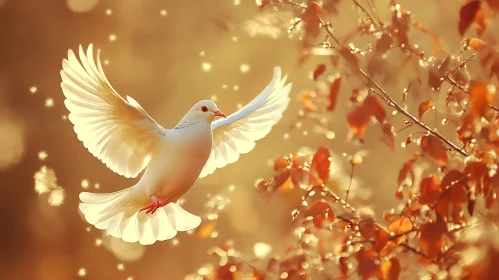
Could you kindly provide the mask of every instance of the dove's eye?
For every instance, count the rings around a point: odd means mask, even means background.
[[[207,112],[208,110],[209,109],[205,106],[202,106],[201,109],[203,112]]]

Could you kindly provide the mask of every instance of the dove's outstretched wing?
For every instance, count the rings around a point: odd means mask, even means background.
[[[61,86],[66,99],[64,103],[70,112],[69,119],[74,125],[74,129],[79,139],[90,152],[108,166],[113,171],[128,178],[137,176],[148,164],[152,153],[161,135],[165,134],[165,129],[155,122],[147,113],[133,98],[129,97],[125,100],[115,91],[104,74],[99,57],[99,50],[97,54],[97,62],[94,61],[92,44],[89,44],[86,56],[80,44],[79,49],[80,63],[71,49],[68,53],[68,59],[63,59],[61,73],[62,81]]]
[[[220,119],[212,122],[213,144],[211,154],[200,175],[201,178],[213,173],[216,168],[221,168],[238,160],[240,154],[244,154],[250,152],[254,147],[256,141],[266,136],[274,125],[281,119],[283,113],[287,108],[290,100],[289,95],[292,84],[285,85],[287,77],[281,78],[281,69],[275,66],[274,71],[273,79],[265,89],[247,105],[225,119]]]

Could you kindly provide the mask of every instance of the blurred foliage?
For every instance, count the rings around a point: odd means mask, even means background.
[[[0,274],[4,279],[231,279],[495,279],[494,267],[499,264],[497,190],[498,107],[499,51],[497,47],[499,0],[473,0],[327,0],[319,1],[257,0],[177,1],[143,0],[126,1],[72,0],[62,1],[0,0],[0,174],[4,189],[0,204],[4,229],[1,233]],[[69,48],[92,42],[102,50],[107,75],[120,93],[133,95],[165,128],[175,124],[186,108],[199,99],[212,98],[227,114],[249,101],[266,84],[273,65],[281,65],[294,85],[294,102],[269,137],[258,143],[254,151],[234,164],[198,182],[184,201],[194,213],[204,214],[203,224],[193,232],[149,247],[122,242],[88,226],[77,213],[78,193],[83,189],[117,190],[132,183],[112,173],[90,155],[76,138],[67,119],[60,87],[60,63]]]

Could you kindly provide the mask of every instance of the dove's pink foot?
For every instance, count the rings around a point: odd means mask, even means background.
[[[160,200],[154,196],[153,196],[150,198],[154,201],[152,203],[145,207],[139,210],[142,211],[147,210],[146,213],[147,214],[153,214],[157,211],[156,210],[170,203],[170,201],[168,200],[163,201],[165,202],[160,202]]]

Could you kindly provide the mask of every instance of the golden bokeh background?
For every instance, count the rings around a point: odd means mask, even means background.
[[[281,255],[290,241],[291,211],[300,201],[281,192],[268,198],[261,197],[253,188],[257,178],[270,178],[272,161],[279,156],[300,151],[312,151],[323,144],[335,153],[333,165],[338,188],[342,190],[348,185],[350,168],[342,153],[352,154],[363,148],[370,153],[356,169],[354,187],[363,187],[363,192],[353,197],[351,202],[381,210],[398,206],[394,194],[398,170],[414,149],[402,149],[399,144],[405,140],[403,132],[396,139],[395,153],[380,141],[381,131],[369,129],[363,147],[347,140],[346,114],[351,108],[346,101],[352,89],[361,85],[357,79],[349,77],[344,80],[337,109],[326,115],[334,138],[314,133],[314,123],[304,120],[300,128],[289,131],[301,109],[296,97],[299,92],[317,87],[310,77],[311,68],[323,57],[310,59],[302,66],[298,65],[299,44],[295,38],[290,39],[285,29],[260,27],[252,29],[261,13],[253,0],[170,1],[158,0],[0,0],[0,179],[2,187],[0,198],[1,229],[0,234],[0,278],[49,280],[85,278],[90,279],[181,279],[213,259],[206,253],[208,249],[228,239],[234,239],[236,248],[249,258],[254,258],[255,242],[271,244],[271,254]],[[258,142],[255,149],[235,163],[198,182],[185,197],[186,210],[201,216],[207,211],[206,202],[217,194],[231,201],[220,213],[213,238],[201,238],[194,234],[179,233],[175,239],[145,247],[110,238],[86,223],[78,213],[78,195],[80,191],[111,192],[132,185],[137,179],[125,179],[109,170],[83,147],[65,116],[59,71],[68,49],[76,49],[80,43],[85,48],[90,43],[100,50],[107,76],[119,94],[133,96],[164,128],[173,127],[186,111],[200,99],[214,99],[225,114],[231,113],[257,95],[270,80],[273,66],[280,65],[293,84],[292,102],[284,117],[266,138]],[[415,18],[441,37],[443,47],[450,52],[458,52],[461,40],[457,28],[460,1],[449,0],[421,1],[399,1],[404,8],[412,11]],[[330,19],[337,34],[344,35],[353,29],[362,13],[353,7],[352,1],[344,0],[339,5],[339,14]],[[393,96],[400,96],[408,81],[399,69],[380,79]],[[434,45],[427,35],[411,30],[411,39],[430,54]],[[50,192],[39,194],[35,190],[35,173],[46,167],[38,174],[41,186],[56,177]],[[389,22],[388,0],[377,0],[378,14]],[[419,97],[429,93],[416,91],[407,103],[414,107]],[[290,14],[272,18],[280,24],[288,24]],[[445,114],[445,103],[436,103],[438,112]],[[436,124],[430,113],[424,120]],[[494,19],[487,32],[494,32]],[[385,63],[397,64],[396,58]],[[257,31],[268,34],[252,36]]]

